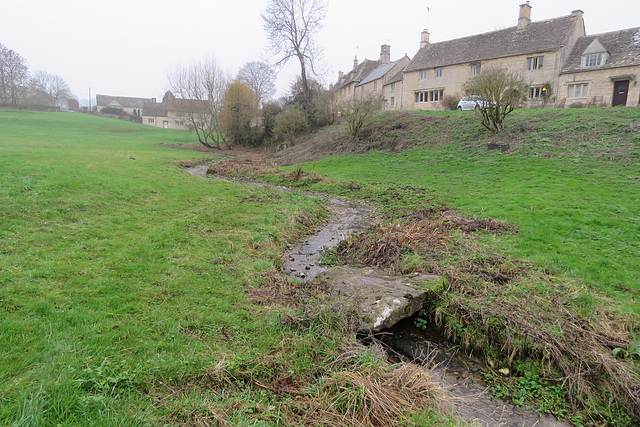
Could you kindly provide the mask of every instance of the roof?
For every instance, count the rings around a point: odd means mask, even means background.
[[[167,104],[163,103],[154,103],[148,102],[143,105],[142,115],[145,116],[164,117],[168,117],[168,108]]]
[[[586,36],[578,38],[566,61],[562,73],[588,70],[614,68],[628,66],[636,66],[640,65],[640,27],[636,27],[628,29],[594,35]],[[597,67],[581,68],[581,58],[583,54],[592,53],[598,53],[593,48],[601,45],[609,55],[609,57],[605,65]]]
[[[114,102],[124,108],[142,108],[145,103],[155,101],[151,98],[138,98],[134,97],[112,96],[96,94],[96,101],[98,106],[106,106],[114,103]]]
[[[362,63],[358,64],[353,70],[345,74],[341,80],[336,84],[336,89],[339,89],[350,84],[354,82],[359,83],[372,72],[380,65],[380,61],[376,60],[377,61],[365,59]]]
[[[505,29],[438,43],[429,44],[419,50],[405,71],[417,71],[422,69],[431,68],[520,55],[547,52],[556,50],[563,46],[571,28],[580,15],[573,14],[557,18],[529,23],[525,29],[519,29],[515,26]]]
[[[400,62],[400,60],[398,60],[382,66],[377,68],[367,75],[364,79],[359,82],[356,86],[364,85],[365,84],[381,78],[385,76],[392,68]]]
[[[403,80],[403,78],[404,70],[400,70],[385,83],[385,86],[390,84],[399,82]]]

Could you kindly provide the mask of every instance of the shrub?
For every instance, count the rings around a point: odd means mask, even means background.
[[[376,97],[368,96],[370,97],[362,97],[350,99],[341,105],[341,116],[344,117],[348,124],[349,128],[349,132],[353,140],[356,139],[367,118],[375,111],[377,103]]]
[[[274,131],[277,137],[292,142],[299,135],[308,130],[309,126],[307,116],[301,108],[295,107],[281,113],[275,118],[276,124]]]
[[[461,97],[458,93],[451,95],[445,95],[443,99],[443,105],[446,110],[456,110]]]

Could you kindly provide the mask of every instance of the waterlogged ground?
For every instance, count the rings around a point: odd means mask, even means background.
[[[465,357],[454,353],[447,345],[443,338],[431,329],[424,330],[415,327],[410,319],[406,319],[381,335],[383,343],[389,346],[391,356],[406,361],[416,361],[430,364],[434,378],[448,393],[454,415],[476,425],[485,426],[525,426],[554,427],[569,426],[551,417],[541,418],[533,409],[515,406],[492,398],[488,387],[482,377],[482,372],[488,372],[488,368],[482,361]],[[311,280],[325,268],[319,262],[323,251],[333,247],[352,233],[361,232],[375,223],[372,206],[356,203],[336,198],[329,198],[328,207],[334,214],[331,220],[317,229],[315,233],[304,240],[292,246],[287,253],[282,273],[306,281]],[[266,186],[287,192],[294,192],[286,187],[279,187],[250,180],[221,177],[214,177],[252,185]],[[213,177],[206,174],[208,166],[204,165],[186,169],[190,174]],[[295,192],[310,197],[321,197],[317,195]]]

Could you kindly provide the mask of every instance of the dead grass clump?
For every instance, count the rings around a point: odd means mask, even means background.
[[[241,175],[245,176],[270,174],[274,173],[273,164],[267,160],[266,156],[253,158],[233,158],[214,163],[208,168],[207,173],[209,175],[220,175],[224,176],[233,175]]]
[[[308,172],[303,170],[302,167],[298,167],[298,168],[291,172],[287,177],[294,181],[302,181],[306,180],[313,183],[317,183],[323,181],[322,176],[317,173],[312,171]]]
[[[612,355],[612,350],[616,348],[627,348],[629,344],[629,333],[623,328],[614,330],[613,325],[626,324],[622,319],[613,319],[611,315],[593,309],[590,320],[579,314],[566,302],[572,296],[566,294],[551,298],[531,292],[516,300],[504,297],[504,289],[500,286],[472,287],[464,286],[465,298],[451,297],[434,313],[434,319],[452,338],[468,344],[473,349],[483,351],[482,340],[468,339],[465,334],[480,335],[486,338],[485,343],[494,348],[500,348],[510,369],[514,359],[531,359],[543,361],[540,365],[546,367],[546,375],[557,378],[557,370],[561,373],[560,378],[568,388],[571,402],[574,408],[589,408],[598,412],[597,400],[608,402],[611,398],[631,413],[640,416],[640,376],[626,363]],[[463,324],[471,326],[459,337],[459,329],[447,328],[447,322],[452,319],[463,319]],[[455,283],[448,292],[457,291]]]
[[[313,295],[317,296],[325,292],[325,289],[314,283],[291,283],[280,273],[276,269],[272,267],[262,273],[261,286],[249,288],[246,292],[257,304],[267,306],[294,307],[300,305],[301,302]]]
[[[445,413],[445,398],[444,393],[433,380],[430,371],[424,367],[409,363],[390,371],[373,370],[360,372],[342,371],[334,374],[323,382],[317,400],[327,406],[319,410],[327,425],[355,425],[389,427],[406,425],[405,414],[430,408],[439,413]]]

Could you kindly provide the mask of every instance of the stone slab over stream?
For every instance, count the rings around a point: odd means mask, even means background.
[[[412,316],[423,307],[426,297],[426,290],[430,287],[441,283],[439,276],[421,275],[410,278],[386,275],[384,272],[370,268],[340,267],[333,267],[322,272],[316,277],[316,281],[327,285],[333,295],[338,299],[343,298],[347,301],[354,304],[361,321],[359,328],[359,332],[377,332],[390,327],[405,318]]]

